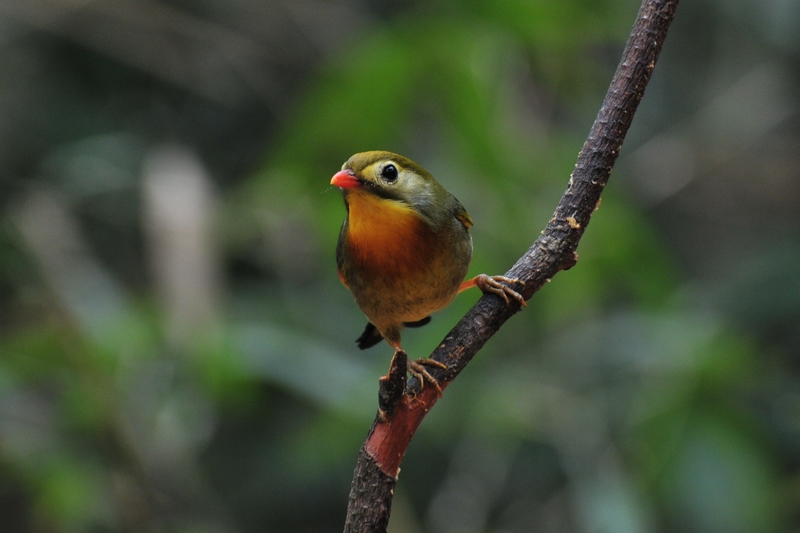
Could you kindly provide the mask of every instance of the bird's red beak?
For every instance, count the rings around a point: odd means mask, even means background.
[[[338,171],[334,176],[333,175],[330,184],[342,188],[354,188],[362,186],[362,181],[349,169]]]

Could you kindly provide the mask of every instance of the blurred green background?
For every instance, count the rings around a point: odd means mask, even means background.
[[[466,205],[475,221],[473,272],[502,273],[529,247],[554,209],[601,102],[639,6],[635,0],[232,0],[0,0],[0,530],[11,532],[341,532],[356,453],[376,411],[377,379],[387,368],[392,349],[384,344],[362,353],[353,346],[366,321],[336,277],[333,250],[344,210],[339,192],[327,183],[353,152],[386,148],[417,160]],[[796,0],[684,0],[602,202],[580,246],[578,267],[557,276],[482,350],[422,425],[403,463],[390,532],[530,532],[791,532],[800,529],[800,4]],[[476,290],[403,339],[411,356],[425,356],[479,296]]]

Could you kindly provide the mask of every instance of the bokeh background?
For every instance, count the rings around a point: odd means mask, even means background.
[[[366,322],[335,275],[334,246],[345,208],[329,177],[355,152],[383,148],[407,155],[427,168],[468,207],[475,221],[473,272],[503,273],[533,242],[554,209],[601,102],[639,6],[637,0],[0,0],[0,530],[11,532],[340,532],[356,455],[376,410],[377,379],[387,368],[392,349],[384,345],[359,353],[353,343]],[[390,532],[699,532],[794,532],[800,528],[800,6],[797,0],[684,0],[607,190],[579,249],[579,265],[555,278],[479,354],[425,421],[405,458],[395,501]],[[403,343],[412,356],[425,356],[480,295],[465,293],[427,327],[407,333]]]

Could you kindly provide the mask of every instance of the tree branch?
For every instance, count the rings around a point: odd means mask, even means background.
[[[530,248],[505,275],[525,283],[516,287],[527,300],[556,274],[575,265],[578,259],[576,249],[593,213],[599,205],[601,195],[653,70],[678,4],[678,0],[644,0],[602,106],[581,151],[565,192],[546,228]],[[436,388],[429,386],[421,390],[417,380],[411,380],[404,395],[396,392],[402,383],[399,376],[389,376],[381,382],[381,408],[387,413],[385,418],[377,417],[360,452],[351,489],[345,532],[384,532],[388,523],[394,486],[402,459],[413,435],[424,417],[439,398]],[[495,295],[484,295],[450,332],[430,357],[444,363],[448,369],[430,369],[444,390],[488,340],[521,307],[514,301],[509,305]]]

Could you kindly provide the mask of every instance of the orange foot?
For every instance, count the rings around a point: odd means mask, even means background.
[[[438,382],[425,368],[425,366],[435,367],[447,370],[447,365],[429,358],[421,358],[419,359],[408,362],[408,372],[419,380],[420,384],[420,390],[424,389],[425,380],[427,381],[436,387],[440,398],[443,396],[443,392]]]
[[[479,274],[473,278],[462,283],[459,289],[459,293],[467,289],[474,287],[478,287],[482,292],[495,294],[503,298],[507,305],[510,303],[509,296],[518,301],[523,307],[527,307],[527,303],[521,294],[510,288],[507,284],[519,283],[523,285],[525,283],[517,279],[508,278],[503,276],[489,276],[485,274]]]

